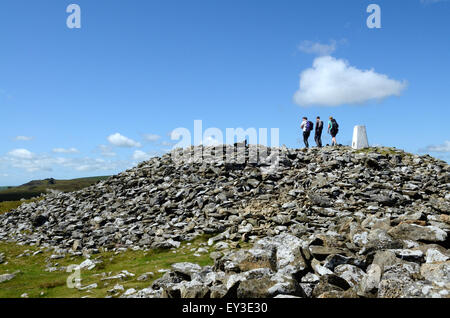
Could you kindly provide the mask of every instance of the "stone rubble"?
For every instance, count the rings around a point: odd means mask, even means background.
[[[212,235],[207,244],[216,248],[213,267],[186,263],[175,264],[148,288],[138,291],[130,288],[121,297],[317,297],[321,298],[364,297],[449,297],[450,283],[449,239],[450,223],[450,169],[447,163],[428,156],[419,156],[388,148],[357,152],[349,147],[330,147],[306,149],[266,148],[268,156],[279,152],[275,167],[263,156],[252,157],[252,146],[246,146],[244,155],[233,160],[207,160],[215,148],[198,146],[176,151],[203,154],[204,161],[196,162],[197,156],[186,162],[174,161],[172,153],[152,159],[88,188],[72,193],[50,193],[41,201],[23,205],[9,213],[0,216],[0,240],[57,248],[55,255],[93,253],[101,249],[177,249],[182,241],[189,241],[202,234]],[[252,248],[233,250],[238,241],[254,243]]]

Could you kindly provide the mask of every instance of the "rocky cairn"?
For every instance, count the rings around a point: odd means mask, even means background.
[[[205,160],[218,149],[225,154],[228,147],[192,147],[152,159],[88,188],[72,193],[48,193],[42,201],[23,205],[9,213],[0,216],[0,240],[55,248],[61,253],[81,254],[86,251],[92,253],[100,249],[177,248],[182,241],[191,240],[203,234],[210,234],[209,244],[221,252],[213,252],[214,266],[201,266],[189,263],[172,264],[172,269],[145,290],[124,292],[124,297],[334,297],[450,297],[450,253],[449,249],[450,213],[450,169],[447,163],[428,156],[418,156],[387,148],[356,151],[348,147],[312,149],[264,148],[265,156],[252,157],[252,146],[244,146],[244,151],[236,154],[233,159],[222,157]],[[177,152],[197,154],[182,162],[173,159]],[[241,241],[252,243],[250,249],[230,249]]]

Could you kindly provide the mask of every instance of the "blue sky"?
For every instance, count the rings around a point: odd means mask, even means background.
[[[160,154],[171,148],[170,132],[177,127],[185,127],[193,131],[194,120],[203,120],[203,128],[274,128],[280,128],[280,143],[292,147],[303,147],[299,126],[302,115],[310,118],[334,116],[340,124],[339,143],[350,144],[354,125],[366,124],[370,144],[392,146],[416,153],[428,153],[448,162],[450,158],[449,111],[450,38],[450,1],[422,0],[374,1],[226,0],[102,1],[3,0],[0,4],[0,107],[3,119],[0,128],[0,185],[18,185],[33,179],[52,177],[60,179],[118,173],[151,155]],[[81,29],[68,29],[66,7],[73,2],[81,7]],[[368,29],[366,7],[373,2],[381,7],[381,29]],[[301,75],[304,86],[299,98],[293,98],[299,90]],[[330,142],[330,138],[324,135],[324,143]],[[343,88],[343,83],[355,83]]]

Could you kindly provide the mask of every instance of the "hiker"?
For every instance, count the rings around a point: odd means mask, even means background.
[[[328,132],[332,137],[332,146],[333,146],[337,145],[336,136],[339,130],[339,126],[335,119],[331,116],[330,116],[328,124]]]
[[[318,115],[316,119],[315,134],[315,140],[317,147],[322,147],[322,143],[321,138],[323,127],[323,121],[321,121],[319,116]]]
[[[300,127],[303,131],[303,137],[306,149],[307,148],[309,148],[309,146],[308,139],[313,128],[313,123],[310,121],[308,121],[307,117],[303,117],[303,119],[302,123]]]

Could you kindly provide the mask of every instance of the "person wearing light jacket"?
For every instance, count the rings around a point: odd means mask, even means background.
[[[304,143],[306,148],[309,148],[308,138],[309,138],[311,129],[309,130],[307,117],[303,117],[303,120],[300,126],[300,127],[303,131],[303,137]]]

